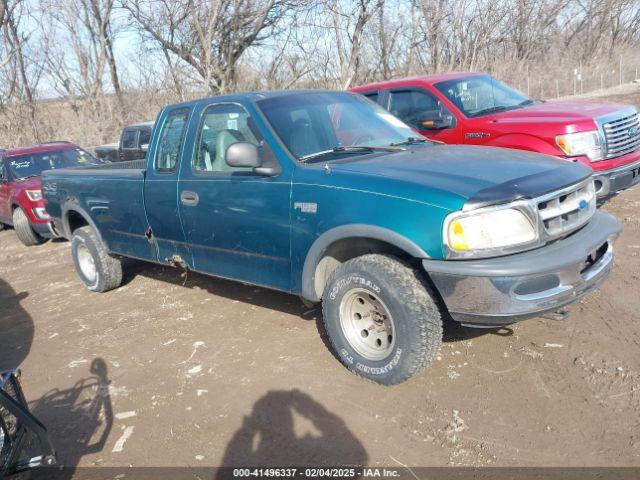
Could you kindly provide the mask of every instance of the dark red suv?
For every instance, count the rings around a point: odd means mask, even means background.
[[[49,216],[45,209],[41,187],[41,173],[45,170],[104,163],[76,145],[66,142],[56,142],[40,145],[4,150],[0,150],[0,231],[6,225],[13,226],[18,237],[24,245],[28,246],[40,244],[54,235],[49,228]]]

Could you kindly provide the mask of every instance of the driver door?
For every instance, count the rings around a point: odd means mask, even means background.
[[[192,251],[195,269],[206,273],[288,291],[290,287],[290,204],[291,174],[285,171],[273,176],[262,176],[253,172],[250,168],[229,166],[225,160],[226,149],[232,144],[238,142],[250,142],[256,144],[263,157],[273,156],[258,127],[245,107],[237,103],[214,103],[202,108],[196,132],[190,132],[195,138],[195,145],[190,158],[185,156],[178,187],[179,209],[184,231]]]

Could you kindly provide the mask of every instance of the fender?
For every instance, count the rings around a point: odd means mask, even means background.
[[[559,156],[560,152],[547,142],[536,136],[527,134],[515,133],[505,134],[490,140],[485,145],[489,146],[507,148],[530,151],[555,156]]]
[[[68,213],[72,211],[78,214],[83,217],[88,224],[93,228],[101,242],[105,245],[100,231],[93,220],[90,216],[80,205],[76,203],[71,202],[64,204],[61,210],[61,217],[63,224],[64,231],[66,238],[70,240],[72,235],[69,224]]]
[[[307,299],[316,302],[320,300],[314,289],[316,267],[324,255],[330,245],[339,240],[350,238],[364,238],[382,241],[392,245],[406,252],[414,257],[427,259],[431,257],[421,248],[410,240],[394,231],[381,227],[364,224],[350,224],[333,228],[323,233],[316,239],[307,252],[302,274],[302,296]]]

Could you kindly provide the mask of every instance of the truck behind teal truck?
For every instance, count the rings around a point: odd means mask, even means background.
[[[602,283],[612,267],[613,243],[621,227],[611,215],[595,209],[596,197],[590,168],[528,152],[486,147],[448,146],[428,141],[380,107],[358,95],[344,92],[291,91],[243,94],[199,100],[165,107],[156,120],[147,160],[44,173],[43,186],[47,210],[53,218],[55,231],[71,240],[71,253],[79,275],[89,290],[105,291],[121,285],[123,256],[183,268],[297,294],[312,302],[322,302],[324,323],[332,345],[341,361],[354,372],[383,384],[400,383],[419,371],[435,358],[442,339],[442,319],[447,315],[472,326],[499,326],[559,309]]]

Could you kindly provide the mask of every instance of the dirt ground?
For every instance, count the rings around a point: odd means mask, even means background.
[[[50,429],[62,463],[71,466],[196,466],[264,464],[365,464],[373,466],[501,465],[506,466],[640,466],[640,187],[613,198],[605,207],[623,222],[623,232],[616,245],[615,271],[603,288],[570,307],[571,316],[565,321],[533,319],[495,333],[447,325],[440,358],[428,371],[400,386],[385,389],[348,373],[334,358],[319,335],[318,310],[308,311],[296,297],[194,274],[183,277],[176,270],[138,263],[130,265],[125,286],[103,295],[87,291],[76,277],[66,242],[53,242],[27,249],[20,244],[11,230],[0,232],[0,368],[21,365],[31,408]],[[615,100],[640,103],[640,94]]]

